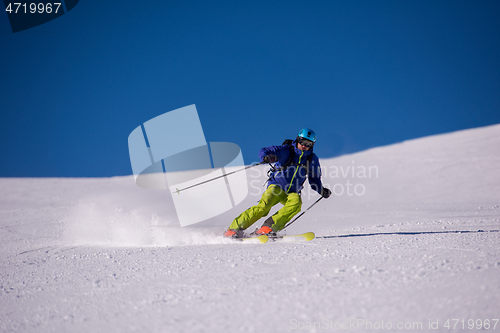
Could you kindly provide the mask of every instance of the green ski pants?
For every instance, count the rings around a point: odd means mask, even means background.
[[[293,216],[300,212],[302,203],[300,194],[296,193],[287,193],[276,185],[270,185],[263,194],[258,204],[249,208],[234,219],[229,228],[230,229],[247,229],[258,220],[263,217],[267,216],[273,206],[279,203],[283,204],[284,206],[272,216],[274,223],[272,226],[273,231],[278,231],[284,228],[287,222],[291,220]]]

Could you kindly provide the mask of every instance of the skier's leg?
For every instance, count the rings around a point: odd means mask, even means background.
[[[272,226],[273,231],[277,231],[282,230],[285,226],[296,214],[300,212],[302,203],[301,199],[300,194],[296,193],[290,193],[282,202],[285,206],[282,208],[271,217],[274,223]]]
[[[282,201],[286,194],[282,189],[275,185],[270,185],[267,189],[263,194],[258,204],[249,208],[234,219],[229,228],[235,230],[239,228],[246,229],[262,217],[267,215],[273,206]]]

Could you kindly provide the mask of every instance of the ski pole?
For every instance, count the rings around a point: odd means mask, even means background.
[[[262,162],[252,165],[246,167],[229,173],[210,179],[193,185],[186,187],[182,189],[175,189],[177,190],[171,193],[174,193],[180,194],[180,192],[197,186],[201,185],[220,178],[225,177],[232,174],[251,168],[265,163],[266,162]]]
[[[282,230],[288,227],[289,226],[299,218],[303,215],[315,205],[321,200],[323,199],[323,196],[322,196],[317,200],[303,212],[298,216],[286,225],[285,226]]]

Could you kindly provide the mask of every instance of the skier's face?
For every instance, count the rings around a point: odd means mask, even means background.
[[[297,144],[297,148],[300,150],[307,151],[311,148],[308,146],[302,145],[299,141]]]

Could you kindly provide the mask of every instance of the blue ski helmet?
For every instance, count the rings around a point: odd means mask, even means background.
[[[314,144],[316,141],[316,135],[314,131],[308,128],[304,128],[299,132],[297,136],[298,138],[302,138],[313,142]]]

